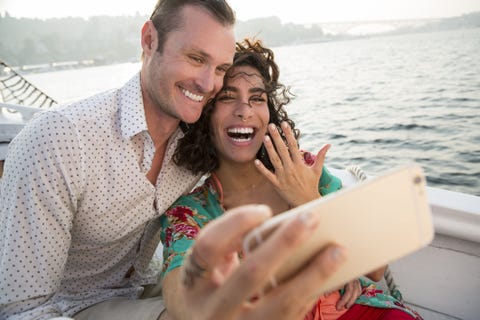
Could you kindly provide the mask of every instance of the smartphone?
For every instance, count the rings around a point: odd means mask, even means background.
[[[425,175],[422,168],[415,164],[400,167],[376,177],[359,183],[353,186],[325,196],[275,216],[253,230],[244,238],[243,245],[245,257],[262,243],[280,224],[305,211],[321,216],[321,221],[315,233],[302,249],[295,252],[278,271],[271,280],[270,287],[287,280],[298,271],[317,253],[327,244],[336,243],[346,249],[347,258],[337,271],[318,288],[318,294],[333,290],[356,278],[366,274],[395,260],[428,245],[433,240],[434,232],[431,212],[427,196]]]

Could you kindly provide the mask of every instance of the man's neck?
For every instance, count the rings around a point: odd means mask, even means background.
[[[148,130],[155,147],[155,153],[150,170],[147,174],[147,177],[154,186],[162,167],[167,145],[169,140],[179,127],[180,121],[168,115],[157,109],[149,108],[145,105],[145,116]]]

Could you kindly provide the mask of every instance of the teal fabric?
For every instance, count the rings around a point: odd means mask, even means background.
[[[182,265],[184,255],[193,243],[196,236],[200,229],[204,227],[208,222],[222,215],[224,211],[220,204],[219,197],[212,179],[208,178],[203,185],[197,188],[187,195],[180,197],[166,212],[161,218],[162,229],[161,234],[161,240],[164,246],[163,255],[164,267],[162,273],[162,277],[171,270]],[[332,175],[325,166],[323,167],[321,177],[319,183],[319,192],[323,196],[341,189],[342,183],[338,177]]]

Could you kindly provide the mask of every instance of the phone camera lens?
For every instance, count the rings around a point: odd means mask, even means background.
[[[422,177],[420,176],[416,176],[414,179],[414,183],[416,184],[420,184],[422,181]]]

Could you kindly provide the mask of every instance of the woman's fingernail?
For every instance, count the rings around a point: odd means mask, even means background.
[[[319,220],[311,211],[306,211],[299,214],[298,219],[302,224],[306,226],[310,229],[314,229],[318,226]]]
[[[311,219],[311,217],[312,213],[309,211],[305,211],[300,214],[298,218],[303,224],[308,225],[310,223]]]
[[[330,255],[333,261],[338,262],[340,262],[344,260],[345,258],[345,253],[343,248],[339,247],[335,247],[330,251]]]
[[[256,204],[255,207],[257,209],[261,212],[259,213],[269,217],[270,215],[271,217],[271,210],[269,206],[262,204]]]

